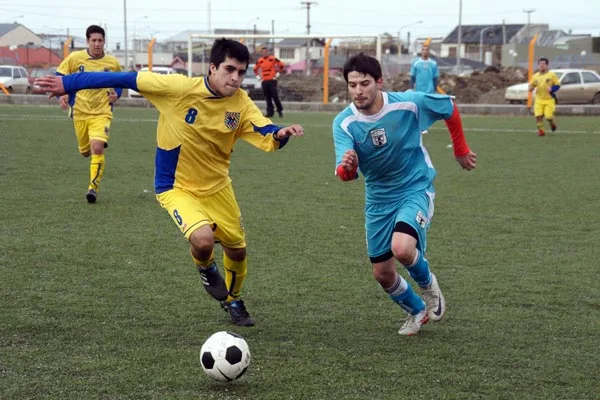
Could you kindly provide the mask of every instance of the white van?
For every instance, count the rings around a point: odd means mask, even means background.
[[[174,69],[170,67],[153,67],[151,72],[165,75],[174,74],[178,72]],[[128,97],[138,97],[136,98],[142,97],[137,91],[130,89],[128,91]],[[143,67],[140,71],[140,72],[145,71],[149,71],[148,67]]]

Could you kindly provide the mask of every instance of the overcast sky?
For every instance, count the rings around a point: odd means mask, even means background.
[[[106,26],[109,46],[114,47],[115,42],[122,42],[124,35],[124,4],[127,4],[128,37],[149,37],[166,38],[187,29],[202,31],[208,30],[209,16],[209,0],[101,0],[58,0],[54,2],[43,0],[0,0],[0,23],[17,21],[38,33],[60,33],[69,30],[71,34],[83,36],[87,26],[94,23]],[[311,6],[311,33],[318,35],[329,34],[375,34],[387,32],[397,35],[400,30],[404,39],[407,32],[411,31],[411,38],[445,36],[458,24],[459,0],[421,0],[413,1],[389,0],[320,0]],[[527,23],[526,9],[536,9],[530,15],[532,23],[548,23],[552,29],[573,30],[573,33],[589,33],[600,37],[600,1],[596,0],[463,0],[462,24],[499,24],[504,20],[508,23]],[[221,28],[252,29],[255,23],[258,29],[269,30],[274,19],[276,33],[306,34],[306,9],[299,0],[210,0],[211,29]],[[60,6],[50,5],[59,2]]]

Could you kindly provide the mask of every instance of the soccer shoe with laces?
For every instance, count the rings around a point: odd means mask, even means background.
[[[230,302],[225,301],[221,302],[221,305],[224,310],[230,314],[233,323],[238,326],[255,326],[255,320],[250,316],[245,307],[243,300],[235,300]]]
[[[97,198],[97,192],[93,189],[89,189],[86,195],[87,202],[90,203],[95,203]]]
[[[545,136],[545,134],[544,130],[540,129],[538,131],[538,136]]]
[[[428,317],[430,320],[435,322],[439,321],[444,317],[446,309],[445,304],[445,300],[439,286],[435,275],[431,272],[431,282],[428,288],[423,290],[422,295],[427,307]]]
[[[421,326],[427,323],[429,319],[427,309],[423,309],[422,311],[417,314],[413,315],[409,314],[401,327],[397,333],[404,336],[412,336],[417,334],[421,328]]]
[[[557,125],[553,123],[551,123],[551,131],[554,132],[556,131],[557,127]]]
[[[198,270],[204,287],[208,294],[218,301],[223,301],[227,299],[228,295],[228,291],[224,280],[215,264],[208,268],[203,268],[199,267]]]

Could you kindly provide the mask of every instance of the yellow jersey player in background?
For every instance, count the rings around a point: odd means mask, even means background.
[[[83,90],[75,94],[62,96],[59,100],[62,109],[70,108],[70,116],[73,120],[78,143],[79,151],[83,157],[91,157],[90,164],[90,176],[86,198],[89,203],[95,203],[98,189],[104,173],[105,163],[105,149],[108,145],[109,133],[112,117],[112,106],[121,95],[122,89],[113,90],[113,89],[102,88],[98,89]],[[105,32],[101,26],[91,25],[86,30],[88,49],[74,52],[64,59],[57,69],[57,75],[67,75],[77,73],[93,71],[121,71],[121,67],[116,57],[104,54]]]
[[[299,124],[280,128],[267,119],[240,86],[246,73],[250,58],[248,47],[236,41],[220,38],[211,48],[209,73],[207,77],[189,78],[179,74],[163,75],[145,72],[107,73],[85,73],[62,77],[45,76],[36,80],[40,87],[56,96],[87,88],[117,87],[134,89],[150,101],[160,112],[157,130],[157,146],[155,162],[155,188],[157,199],[189,241],[192,258],[200,274],[206,291],[228,311],[233,322],[240,326],[251,326],[255,323],[239,296],[247,273],[246,241],[239,207],[235,198],[229,175],[230,158],[235,142],[241,139],[264,151],[276,151],[286,145],[290,136],[303,136],[303,129]],[[214,242],[219,242],[223,249],[225,281],[214,262]]]
[[[556,103],[556,97],[555,93],[559,90],[560,86],[559,80],[555,73],[549,70],[549,61],[545,58],[540,58],[538,62],[538,71],[532,77],[529,83],[529,91],[535,90],[535,96],[534,113],[538,130],[538,136],[545,136],[545,132],[543,128],[543,119],[545,118],[550,124],[552,132],[556,131],[557,127],[554,120],[554,115]]]

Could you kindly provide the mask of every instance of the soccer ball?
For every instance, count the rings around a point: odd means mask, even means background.
[[[201,365],[205,373],[212,378],[219,381],[232,381],[242,376],[245,372],[250,364],[251,356],[247,342],[240,336],[231,332],[221,331],[213,334],[203,344],[200,351],[200,359]]]

